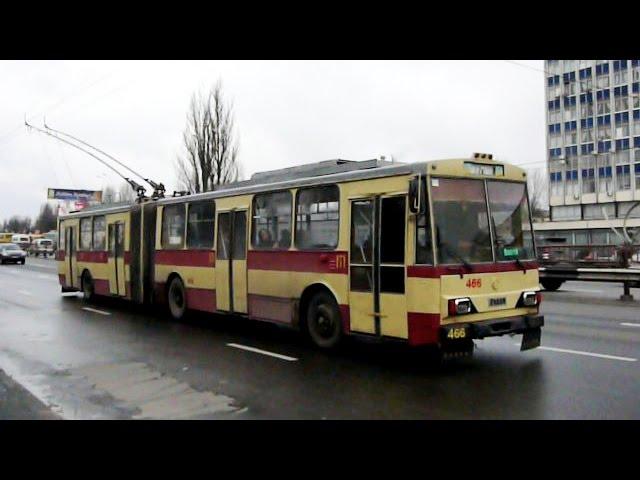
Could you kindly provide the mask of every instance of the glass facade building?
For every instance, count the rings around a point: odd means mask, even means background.
[[[585,229],[586,236],[579,237],[589,239],[591,228],[607,228],[607,217],[613,226],[621,227],[624,216],[634,203],[640,200],[640,60],[545,60],[546,139],[550,213],[551,221],[537,225],[545,230]],[[630,214],[636,219],[627,222],[628,226],[640,226],[640,206]]]

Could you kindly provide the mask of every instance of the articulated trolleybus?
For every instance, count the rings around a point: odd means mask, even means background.
[[[524,170],[492,160],[491,155],[475,154],[470,158],[403,164],[386,162],[333,160],[252,175],[252,179],[226,185],[213,192],[156,199],[143,198],[134,203],[87,208],[61,217],[59,225],[58,273],[63,292],[82,291],[86,300],[96,295],[119,297],[141,304],[164,304],[174,319],[181,319],[188,310],[236,315],[298,327],[320,348],[333,348],[348,335],[401,340],[412,346],[429,346],[455,354],[473,352],[473,340],[508,334],[523,334],[521,350],[539,347],[543,317],[538,314],[541,297]]]

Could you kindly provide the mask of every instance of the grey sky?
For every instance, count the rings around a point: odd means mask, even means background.
[[[240,159],[245,178],[255,172],[334,158],[361,160],[386,155],[408,162],[470,155],[474,151],[493,153],[498,158],[532,168],[543,168],[545,157],[544,78],[542,61],[517,61],[531,68],[500,61],[0,61],[0,221],[15,214],[35,217],[49,187],[99,189],[109,184],[119,186],[122,181],[113,173],[88,156],[39,133],[28,133],[23,124],[25,113],[33,125],[40,126],[45,115],[48,124],[94,144],[144,174],[164,182],[170,192],[177,188],[174,161],[181,148],[181,135],[191,94],[222,79],[224,91],[235,107],[236,130],[240,140]]]

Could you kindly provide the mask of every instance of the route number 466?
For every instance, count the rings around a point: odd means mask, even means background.
[[[481,287],[481,279],[468,279],[466,283],[466,287],[471,288],[477,288]]]
[[[453,328],[449,330],[447,334],[447,338],[452,339],[465,338],[466,336],[466,332],[465,328]]]

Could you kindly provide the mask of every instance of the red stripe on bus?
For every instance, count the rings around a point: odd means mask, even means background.
[[[55,255],[55,259],[58,261],[63,261],[65,258],[65,252],[60,250],[57,250]]]
[[[187,307],[190,309],[208,312],[216,312],[216,291],[211,289],[190,288],[186,288]]]
[[[97,279],[93,279],[94,285],[94,293],[98,295],[103,295],[107,296],[110,295],[110,289],[109,280]]]
[[[255,250],[248,251],[247,262],[248,269],[261,270],[286,271],[323,273],[335,273],[348,274],[348,259],[347,252],[342,251],[322,252],[296,251],[260,251]]]
[[[440,324],[440,314],[408,312],[407,316],[408,328],[408,337],[409,344],[413,346],[433,344],[437,343],[439,339],[438,337]]]
[[[210,289],[190,288],[186,288],[187,308],[207,312],[216,312],[216,290]],[[164,305],[167,301],[166,296],[166,289],[168,286],[163,282],[155,282],[154,297],[156,302]]]
[[[124,254],[124,261],[125,265],[130,265],[131,263],[131,261],[132,255],[130,251],[125,251]]]
[[[253,294],[248,294],[248,314],[254,318],[268,320],[282,323],[291,324],[294,316],[294,299],[290,298]]]
[[[77,261],[85,262],[102,263],[107,263],[108,259],[108,252],[104,251],[76,251],[76,257]]]
[[[215,267],[215,252],[208,250],[155,250],[155,263],[162,265],[190,266]]]
[[[339,307],[342,319],[343,327],[343,331],[346,335],[350,333],[350,309],[349,305],[339,305]]]
[[[66,286],[66,275],[64,274],[58,274],[59,280],[60,285],[65,286]]]
[[[535,261],[521,261],[522,267],[514,263],[476,264],[471,264],[471,269],[467,269],[463,266],[418,266],[416,265],[407,267],[407,276],[415,278],[438,278],[445,275],[457,275],[461,273],[467,274],[488,273],[495,273],[517,271],[524,269],[527,270],[537,269],[539,264]]]

